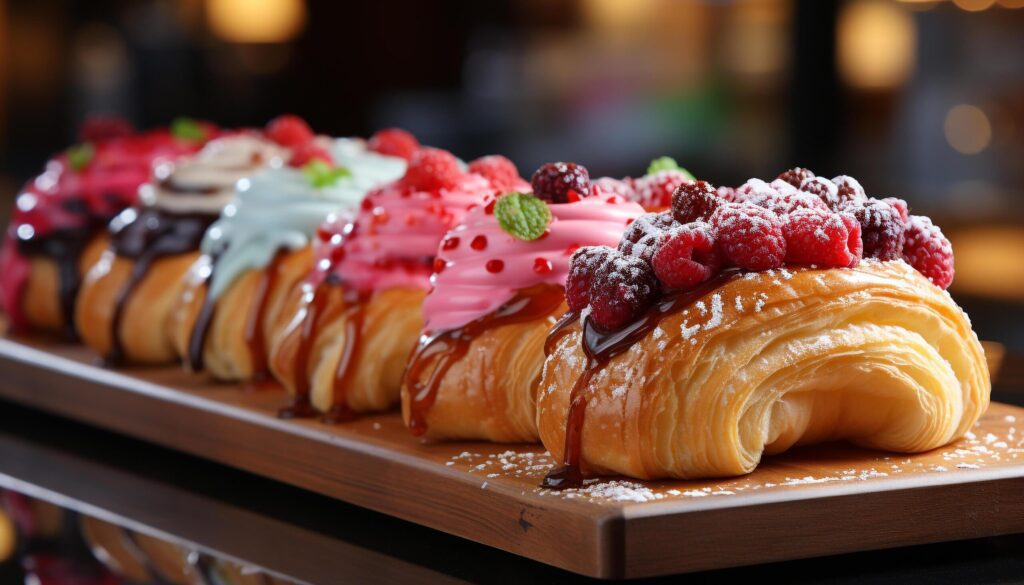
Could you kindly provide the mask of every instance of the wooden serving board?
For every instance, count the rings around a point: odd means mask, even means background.
[[[538,488],[540,480],[554,463],[541,446],[474,443],[427,443],[409,436],[396,413],[366,417],[334,427],[312,420],[279,420],[274,413],[289,401],[281,388],[248,389],[234,385],[220,385],[177,368],[112,370],[93,366],[94,357],[83,348],[0,338],[0,397],[12,400],[210,459],[576,572],[596,577],[641,577],[1024,531],[1024,409],[995,402],[969,436],[943,449],[914,456],[894,455],[835,444],[800,449],[764,461],[752,475],[727,480],[644,482],[611,478],[589,483],[584,489],[555,492]]]

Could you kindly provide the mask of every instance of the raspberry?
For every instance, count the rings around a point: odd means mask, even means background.
[[[735,190],[735,202],[740,203],[744,202],[755,195],[760,194],[773,194],[777,193],[769,184],[760,179],[752,178]]]
[[[752,205],[738,204],[730,204],[719,207],[710,220],[718,235],[718,246],[727,261],[743,269],[755,271],[763,271],[781,266],[786,254],[786,244],[779,219],[773,212]]]
[[[717,190],[718,197],[724,201],[729,202],[737,202],[737,196],[736,189],[731,187],[724,186],[720,186]]]
[[[514,163],[504,156],[498,155],[489,155],[472,161],[469,165],[469,170],[488,179],[492,186],[502,192],[512,191],[519,185],[522,180]]]
[[[266,127],[265,132],[269,139],[283,146],[292,147],[309,141],[314,138],[314,133],[306,122],[301,118],[295,115],[289,114],[285,114],[274,119],[269,122]]]
[[[780,217],[801,208],[810,208],[828,211],[827,207],[823,201],[817,197],[794,189],[790,186],[791,191],[784,194],[771,195],[766,193],[757,193],[748,198],[746,203],[759,206],[771,211]]]
[[[801,264],[813,264],[825,267],[846,267],[856,265],[859,261],[862,249],[861,245],[859,224],[851,218],[819,209],[799,209],[787,216],[782,228],[787,248],[786,261]]]
[[[883,201],[875,199],[864,199],[866,200],[848,202],[844,208],[844,212],[852,216],[860,225],[864,257],[873,258],[885,261],[899,259],[901,255],[904,243],[904,234],[905,224],[897,208]]]
[[[315,159],[320,160],[330,165],[334,164],[333,158],[329,151],[314,141],[299,144],[293,147],[291,157],[288,162],[289,166],[300,168],[304,166]]]
[[[650,265],[639,258],[624,255],[614,249],[606,248],[608,251],[594,273],[590,302],[590,319],[600,327],[611,330],[620,328],[639,316],[656,298],[659,292],[659,283]]]
[[[670,212],[650,213],[642,215],[632,222],[621,237],[618,249],[622,254],[638,257],[650,263],[652,257],[664,235],[677,225]]]
[[[597,269],[608,255],[614,251],[608,246],[585,246],[575,251],[570,259],[565,292],[567,304],[571,311],[579,312],[589,305],[592,285]]]
[[[770,182],[769,186],[777,191],[781,195],[787,195],[799,192],[799,189],[795,187],[791,184],[781,179],[776,179]]]
[[[597,195],[598,193],[606,195],[617,195],[628,201],[638,201],[638,195],[631,181],[615,179],[610,177],[602,177],[595,180],[592,185],[592,194]]]
[[[432,148],[422,148],[415,153],[409,163],[404,180],[408,184],[414,187],[425,191],[429,190],[451,188],[456,185],[463,174],[458,161],[451,153],[440,149]]]
[[[636,180],[635,184],[639,203],[646,209],[667,209],[672,205],[673,193],[683,184],[691,180],[682,171],[669,169],[660,171]]]
[[[404,130],[396,128],[388,128],[377,131],[370,139],[367,144],[369,149],[380,154],[403,158],[410,161],[420,146],[416,138],[410,133]]]
[[[716,246],[711,226],[703,222],[681,226],[671,231],[654,254],[652,260],[652,265],[655,275],[665,287],[679,289],[689,289],[709,279],[720,270],[721,258]]]
[[[929,217],[910,215],[906,230],[906,237],[902,253],[903,259],[937,286],[944,289],[948,288],[954,277],[954,259],[951,243],[946,238],[939,227],[934,225]]]
[[[881,200],[896,208],[905,224],[909,221],[909,208],[907,202],[901,199],[893,197],[889,197]]]
[[[841,201],[838,194],[838,189],[836,185],[827,179],[822,177],[812,177],[801,184],[800,191],[814,195],[818,197],[827,205],[829,209],[834,211],[840,208]]]
[[[704,181],[688,181],[680,185],[671,196],[671,204],[673,217],[680,223],[685,224],[697,221],[707,221],[724,202],[718,195],[717,190],[710,184]]]
[[[534,195],[551,203],[564,203],[590,195],[590,185],[589,174],[586,168],[575,163],[557,162],[543,164],[533,175],[531,182]],[[573,198],[572,193],[576,193]]]
[[[83,122],[78,131],[79,140],[82,142],[91,142],[107,140],[132,134],[134,129],[130,122],[123,118],[116,116],[90,116]]]
[[[813,178],[816,174],[805,168],[799,167],[795,167],[778,175],[777,179],[785,182],[799,189],[806,180]]]
[[[838,204],[841,207],[852,202],[867,200],[867,197],[864,189],[858,181],[852,177],[843,175],[831,179],[837,188]]]

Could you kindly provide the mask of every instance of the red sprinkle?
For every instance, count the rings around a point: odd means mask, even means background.
[[[447,264],[446,261],[439,257],[434,259],[433,264],[433,271],[436,273],[441,273],[445,269]]]
[[[447,251],[456,249],[458,246],[460,241],[458,237],[453,236],[443,241],[442,248]]]
[[[570,256],[574,253],[580,248],[580,244],[572,244],[565,249],[564,253],[566,256]]]
[[[486,206],[485,209],[485,213],[489,215],[493,214],[494,212],[494,208],[496,203],[496,199],[492,199]]]
[[[504,262],[499,259],[492,259],[487,262],[486,267],[487,271],[491,273],[497,273],[501,272],[504,268]]]
[[[534,271],[539,274],[550,274],[553,270],[553,265],[551,261],[546,259],[542,257],[535,258],[534,267]]]
[[[580,201],[581,198],[577,191],[570,189],[567,193],[567,200],[571,203]]]
[[[486,249],[488,243],[486,236],[482,235],[478,235],[472,240],[470,245],[472,249],[479,251]]]

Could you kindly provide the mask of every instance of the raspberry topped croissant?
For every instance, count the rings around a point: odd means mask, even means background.
[[[989,401],[990,385],[984,354],[965,314],[945,291],[953,277],[952,247],[927,217],[909,216],[904,201],[870,199],[852,177],[821,178],[796,168],[770,183],[754,180],[735,190],[719,190],[702,181],[688,182],[674,192],[671,211],[642,217],[623,237],[618,248],[584,247],[573,256],[567,283],[568,313],[553,330],[537,401],[539,432],[544,445],[565,464],[546,478],[545,485],[557,488],[579,485],[586,474],[620,474],[640,478],[693,478],[737,475],[751,472],[763,455],[781,452],[795,445],[837,440],[898,452],[920,452],[946,445],[967,431],[983,413]]]

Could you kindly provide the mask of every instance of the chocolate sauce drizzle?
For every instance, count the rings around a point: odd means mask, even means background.
[[[587,318],[582,323],[582,347],[587,358],[583,371],[573,386],[567,418],[562,466],[549,472],[541,483],[542,487],[554,489],[580,488],[583,484],[583,475],[581,467],[582,436],[588,399],[587,395],[592,379],[615,357],[624,352],[649,334],[667,316],[678,313],[713,291],[740,275],[738,270],[730,268],[691,290],[667,293],[634,321],[616,330],[606,331]],[[545,350],[550,355],[560,339],[569,333],[568,327],[579,320],[579,313],[567,313],[552,329],[547,340]]]
[[[318,415],[310,400],[310,381],[308,371],[309,358],[332,287],[337,286],[340,282],[333,273],[328,273],[324,280],[311,291],[305,291],[299,313],[303,315],[300,322],[299,343],[294,359],[294,377],[293,384],[294,394],[290,405],[279,410],[278,417],[286,419],[297,418],[311,418]]]
[[[104,360],[113,365],[123,361],[124,354],[120,333],[125,307],[135,290],[148,273],[153,263],[164,257],[191,252],[198,249],[204,233],[211,223],[217,218],[217,214],[201,213],[174,213],[156,208],[144,208],[131,222],[120,224],[115,220],[111,225],[112,247],[117,255],[134,260],[130,277],[117,295],[111,326],[111,350]]]
[[[440,384],[450,367],[465,356],[473,340],[492,328],[540,319],[552,314],[561,306],[564,300],[564,289],[559,286],[540,284],[522,290],[496,310],[461,327],[431,335],[424,335],[407,365],[403,378],[403,384],[410,392],[408,428],[413,435],[422,436],[428,429],[427,417],[436,400]],[[424,382],[425,369],[433,364],[433,368]]]
[[[342,352],[334,375],[332,406],[322,420],[327,423],[332,424],[353,420],[356,415],[348,405],[347,394],[353,383],[357,364],[361,356],[363,327],[365,319],[365,310],[370,294],[358,292],[354,289],[345,289],[344,294],[345,310],[340,318],[344,320],[345,330]]]

